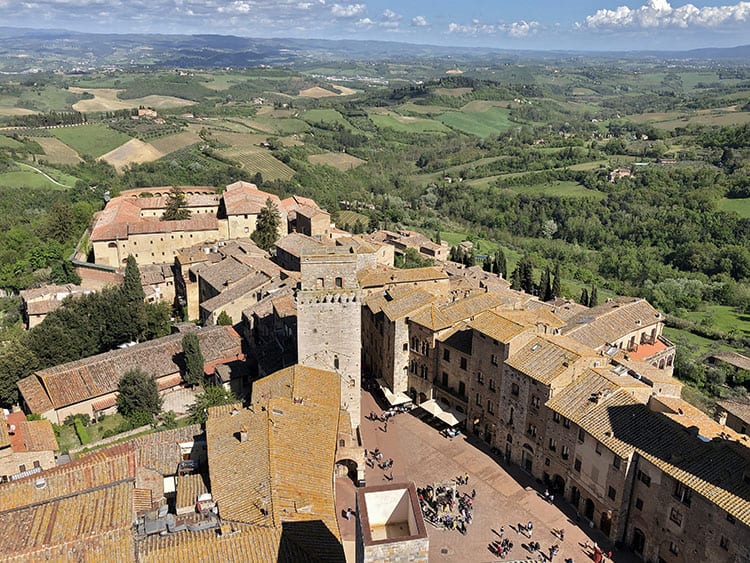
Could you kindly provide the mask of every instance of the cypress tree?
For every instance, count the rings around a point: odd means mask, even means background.
[[[588,291],[585,287],[582,290],[579,302],[584,306],[588,306],[589,302],[589,298]]]
[[[552,286],[552,293],[553,297],[560,297],[562,293],[561,289],[560,268],[559,263],[556,263],[554,271],[554,278]]]
[[[511,288],[518,291],[522,290],[522,285],[521,274],[519,266],[517,265],[513,272],[512,277],[511,284]]]
[[[270,250],[278,238],[279,234],[280,216],[277,208],[273,201],[269,197],[260,212],[257,220],[256,229],[251,236],[252,240],[262,249],[267,251]]]
[[[122,289],[123,294],[128,302],[132,303],[137,302],[141,302],[145,299],[145,294],[142,286],[140,273],[138,265],[133,255],[127,255],[126,264]]]
[[[203,384],[205,361],[200,347],[200,343],[197,335],[193,332],[189,332],[182,338],[182,343],[185,365],[185,374],[184,378],[187,383],[192,386]]]
[[[548,265],[543,274],[543,301],[548,301],[554,298],[552,287],[551,278],[552,276]]]
[[[589,299],[588,307],[594,307],[598,305],[598,299],[597,288],[596,286],[592,284],[592,287]]]
[[[168,194],[168,200],[167,205],[163,214],[160,220],[167,221],[172,221],[189,219],[191,213],[189,209],[187,209],[187,199],[184,193],[178,186],[173,186]]]
[[[507,260],[503,250],[499,248],[495,255],[496,273],[500,274],[506,280],[508,276],[507,267]]]

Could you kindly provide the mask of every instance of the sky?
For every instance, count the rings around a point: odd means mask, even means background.
[[[229,34],[250,37],[280,37],[338,39],[368,39],[454,46],[480,46],[506,49],[565,50],[667,50],[733,46],[750,43],[750,2],[697,0],[695,4],[670,0],[357,0],[0,0],[0,26],[67,29],[77,31],[111,33]]]

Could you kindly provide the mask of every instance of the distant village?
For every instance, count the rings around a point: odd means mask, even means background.
[[[82,284],[36,288],[22,291],[25,324],[31,329],[69,299],[121,283],[129,255],[138,263],[146,301],[170,303],[192,322],[175,322],[174,334],[39,371],[19,381],[20,403],[0,424],[0,522],[4,529],[1,560],[110,561],[428,561],[429,539],[413,482],[369,483],[363,432],[362,394],[373,387],[389,408],[420,409],[477,441],[498,462],[519,468],[571,507],[582,527],[595,529],[614,545],[628,544],[646,561],[750,561],[750,403],[724,401],[717,421],[680,398],[682,385],[673,375],[676,346],[663,335],[664,316],[644,299],[619,296],[590,308],[560,297],[547,301],[515,289],[497,274],[449,261],[450,246],[406,229],[354,235],[336,226],[315,201],[298,195],[282,199],[247,182],[236,182],[219,191],[209,186],[181,186],[189,219],[161,221],[172,187],[137,188],[112,198],[94,220],[72,260]],[[239,402],[207,409],[207,423],[142,435],[62,460],[52,426],[77,413],[96,419],[116,411],[118,382],[129,369],[142,368],[156,380],[160,394],[167,398],[185,386],[184,368],[178,360],[183,334],[196,333],[205,363],[205,380],[233,391]],[[346,553],[336,498],[337,480],[350,480],[357,489],[355,556]],[[278,240],[268,253],[250,239],[268,203],[279,212]],[[409,269],[394,268],[395,257],[413,250],[434,265]],[[712,360],[748,369],[749,358],[717,354]],[[625,168],[611,172],[613,182],[632,174]]]

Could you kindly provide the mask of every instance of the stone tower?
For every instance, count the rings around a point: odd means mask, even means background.
[[[297,294],[297,330],[298,362],[303,365],[336,372],[340,375],[341,393],[341,406],[350,413],[353,428],[358,427],[360,422],[361,376],[361,294],[357,277],[357,255],[345,247],[326,247],[313,254],[302,254],[301,259],[301,276],[300,289]]]

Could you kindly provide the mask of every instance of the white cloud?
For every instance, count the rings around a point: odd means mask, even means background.
[[[425,17],[420,15],[415,17],[411,20],[411,25],[415,27],[424,27],[428,25],[428,23]]]
[[[523,21],[515,22],[507,26],[505,30],[511,37],[517,37],[515,38],[525,37],[536,32],[540,27],[539,22],[533,21],[529,22]]]
[[[750,2],[742,2],[732,5],[699,8],[690,3],[674,9],[668,0],[648,0],[647,3],[637,8],[632,9],[627,6],[619,6],[613,10],[605,9],[598,10],[595,14],[586,17],[585,21],[577,27],[600,28],[648,28],[671,27],[685,28],[690,27],[705,27],[714,28],[725,25],[734,25],[750,21]]]
[[[250,13],[251,9],[251,2],[239,1],[240,0],[229,3],[227,6],[219,6],[217,10],[219,13],[242,14],[246,14]]]
[[[522,38],[534,34],[543,27],[538,21],[527,22],[522,20],[518,22],[493,24],[485,23],[475,19],[468,25],[453,22],[448,25],[448,33],[471,35],[475,36],[480,35],[488,35],[497,34],[506,35],[513,38]]]
[[[395,12],[389,9],[387,9],[383,12],[382,16],[384,20],[391,21],[400,21],[402,18],[402,16]]]
[[[349,5],[335,4],[331,7],[331,12],[335,17],[346,18],[351,18],[363,14],[366,10],[366,4],[350,4]]]
[[[363,18],[358,20],[355,24],[356,26],[369,28],[373,26],[375,22],[369,18]]]

